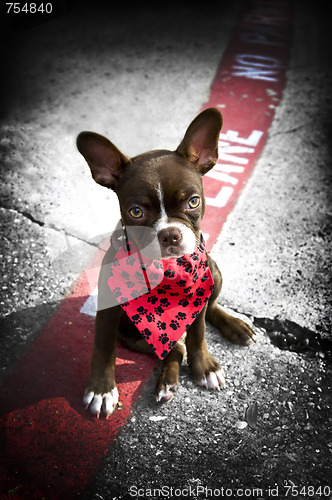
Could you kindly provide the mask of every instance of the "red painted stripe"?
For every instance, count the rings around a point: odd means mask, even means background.
[[[57,313],[43,330],[27,353],[21,358],[0,389],[1,413],[8,413],[0,419],[1,434],[3,438],[1,466],[2,492],[16,491],[16,498],[71,498],[76,492],[81,491],[107,452],[108,448],[122,426],[130,416],[132,406],[140,391],[141,384],[146,381],[155,365],[155,359],[148,355],[129,352],[119,345],[116,372],[121,408],[116,411],[110,421],[93,419],[83,408],[82,397],[88,374],[94,334],[94,318],[78,313],[91,290],[89,282],[91,278],[91,271],[88,279],[84,272],[74,287],[72,294],[62,302]],[[97,270],[104,253],[99,251],[91,267]]]
[[[293,21],[293,2],[271,1],[248,2],[235,28],[212,85],[209,99],[202,109],[212,106],[218,108],[223,114],[224,122],[219,145],[219,161],[212,171],[204,178],[204,186],[207,199],[207,208],[203,224],[203,231],[209,235],[207,247],[212,248],[220,233],[223,225],[236,202],[252,171],[265,143],[267,133],[282,95],[286,77],[286,68],[290,52]]]
[[[0,388],[0,403],[3,415],[0,421],[1,433],[1,492],[4,498],[68,498],[82,491],[109,449],[120,428],[129,418],[132,405],[155,365],[156,360],[149,356],[130,352],[118,346],[117,379],[122,409],[117,410],[109,421],[92,419],[82,408],[81,399],[88,374],[93,338],[94,319],[78,312],[96,284],[97,272],[89,281],[84,273],[75,285],[71,295],[62,302],[57,313],[36,339],[29,351],[21,358]],[[224,125],[220,144],[221,160],[204,181],[208,205],[202,230],[209,235],[207,246],[211,249],[250,174],[261,151],[285,82],[285,68],[289,56],[292,21],[291,2],[250,2],[251,10],[243,12],[219,67],[212,86],[209,100],[203,107],[215,106],[224,113]],[[97,269],[103,254],[98,251],[95,264],[88,267]]]

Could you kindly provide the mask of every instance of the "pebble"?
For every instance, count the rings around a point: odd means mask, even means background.
[[[238,421],[235,425],[236,428],[240,430],[241,430],[245,429],[248,425],[248,423],[244,421]]]

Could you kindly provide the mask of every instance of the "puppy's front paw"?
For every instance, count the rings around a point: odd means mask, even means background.
[[[178,372],[173,374],[171,370],[164,370],[158,380],[155,392],[156,394],[156,402],[163,401],[170,401],[174,396],[177,391],[179,385]]]
[[[83,399],[83,403],[86,409],[89,409],[92,414],[99,418],[101,411],[106,415],[107,420],[113,412],[118,402],[118,391],[116,387],[107,393],[101,394],[96,393],[88,389],[86,391]]]
[[[156,395],[156,401],[159,402],[163,400],[164,401],[170,401],[174,396],[177,391],[178,387],[178,385],[171,386],[166,384],[166,385],[159,389]]]
[[[226,383],[225,378],[225,374],[222,369],[221,369],[214,372],[210,372],[204,377],[196,382],[201,386],[206,388],[207,389],[213,389],[220,390],[221,387],[225,387]]]
[[[240,319],[230,316],[227,322],[222,330],[223,335],[231,342],[235,344],[249,346],[253,345],[256,341],[256,335],[252,328],[246,323]]]
[[[207,389],[211,389],[220,390],[220,388],[224,387],[226,383],[225,380],[225,375],[218,362],[207,352],[199,351],[195,355],[191,357],[189,364],[190,368],[195,379],[199,385]]]

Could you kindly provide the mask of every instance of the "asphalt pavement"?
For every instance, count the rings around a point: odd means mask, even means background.
[[[331,467],[331,376],[332,305],[331,260],[332,247],[331,88],[331,24],[322,2],[296,2],[292,50],[286,85],[261,156],[212,253],[222,271],[224,283],[220,302],[234,313],[244,315],[256,328],[259,342],[251,349],[235,347],[225,342],[210,325],[207,334],[211,353],[218,358],[227,374],[227,386],[222,392],[209,392],[195,386],[184,364],[180,388],[172,403],[157,405],[152,394],[157,371],[145,386],[129,421],[111,447],[96,477],[79,497],[87,499],[187,497],[196,498],[294,498],[332,498]],[[1,155],[1,256],[2,260],[1,309],[1,378],[8,374],[21,355],[28,350],[41,327],[49,321],[95,247],[90,240],[113,229],[119,213],[115,194],[95,184],[75,145],[76,134],[87,129],[106,135],[129,157],[153,148],[176,148],[190,122],[208,98],[210,86],[242,4],[238,1],[200,6],[184,5],[176,7],[153,5],[147,9],[136,5],[111,8],[104,2],[73,4],[64,14],[26,29],[12,30],[4,35],[6,80],[2,82]],[[59,254],[75,244],[81,248],[80,261],[59,276],[52,264]]]

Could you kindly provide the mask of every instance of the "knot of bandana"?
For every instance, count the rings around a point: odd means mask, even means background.
[[[165,358],[175,344],[197,317],[207,302],[213,290],[213,279],[202,242],[194,253],[177,258],[154,260],[146,258],[131,241],[119,249],[111,266],[108,284],[117,302],[123,309],[145,339],[152,347],[156,355],[161,359]]]

